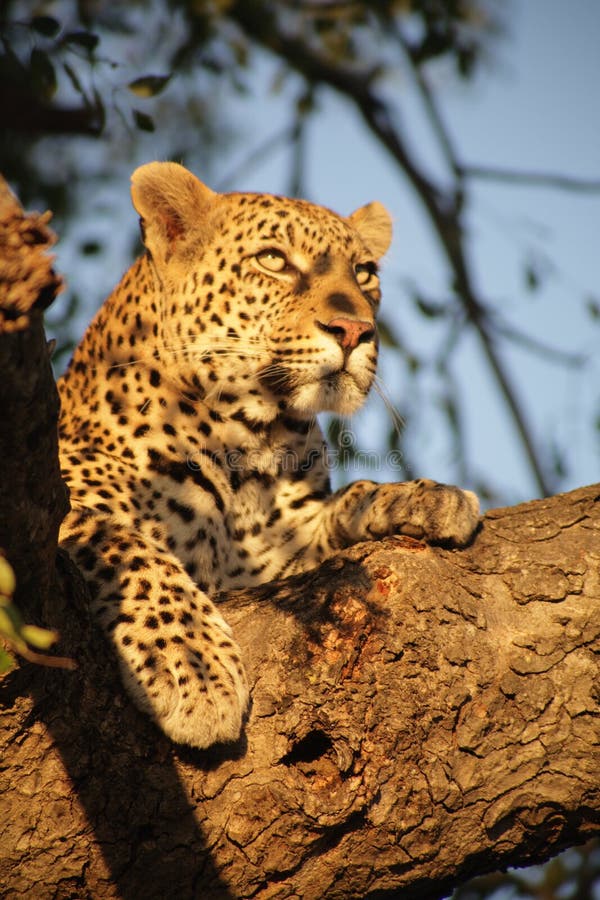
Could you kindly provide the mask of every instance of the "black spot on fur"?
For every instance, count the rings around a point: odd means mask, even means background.
[[[327,305],[333,311],[351,315],[356,315],[357,313],[355,305],[347,294],[339,292],[330,294],[327,300]]]
[[[169,498],[167,501],[167,505],[169,509],[180,517],[186,523],[193,521],[195,514],[193,508],[187,505],[179,503],[174,498]]]

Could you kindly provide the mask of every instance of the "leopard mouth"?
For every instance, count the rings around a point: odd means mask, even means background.
[[[298,379],[290,369],[285,365],[276,363],[266,367],[259,373],[258,378],[261,385],[277,396],[282,396],[289,395],[297,385]]]
[[[284,395],[292,393],[296,390],[307,387],[321,388],[333,391],[340,390],[349,383],[356,383],[355,377],[349,372],[344,362],[340,367],[316,376],[308,372],[296,372],[283,364],[270,365],[259,374],[260,383],[276,395]]]
[[[311,416],[328,411],[343,415],[351,415],[363,404],[371,384],[366,372],[362,378],[351,372],[344,363],[334,369],[319,374],[306,371],[295,371],[284,364],[277,363],[266,367],[259,375],[260,384],[266,388],[276,397],[285,399],[287,407],[303,415]]]
[[[350,415],[358,410],[366,398],[368,386],[360,384],[354,375],[344,368],[327,374],[297,390],[291,400],[314,414],[321,412],[331,412],[341,415]]]
[[[338,370],[323,376],[319,378],[317,383],[326,390],[333,391],[343,391],[349,384],[356,384],[355,378],[347,371],[345,367],[343,367]]]

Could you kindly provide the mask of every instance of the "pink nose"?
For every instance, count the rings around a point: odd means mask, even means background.
[[[323,327],[327,332],[332,334],[344,351],[352,351],[359,343],[364,342],[373,338],[375,331],[373,323],[361,320],[356,320],[343,317],[338,317],[331,320]]]

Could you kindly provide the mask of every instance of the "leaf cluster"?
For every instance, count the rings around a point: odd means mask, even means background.
[[[16,587],[15,575],[11,565],[4,556],[0,554],[0,638],[9,649],[0,646],[0,674],[12,668],[16,663],[10,649],[30,662],[42,665],[72,669],[76,666],[72,660],[35,652],[31,647],[46,651],[59,640],[59,636],[56,631],[25,623],[18,608],[12,600]]]

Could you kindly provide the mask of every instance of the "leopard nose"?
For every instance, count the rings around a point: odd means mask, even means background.
[[[329,332],[333,336],[344,351],[352,351],[359,343],[363,343],[373,339],[375,333],[375,329],[373,323],[368,321],[351,319],[344,317],[338,317],[331,320],[325,325],[321,325],[324,331]]]

